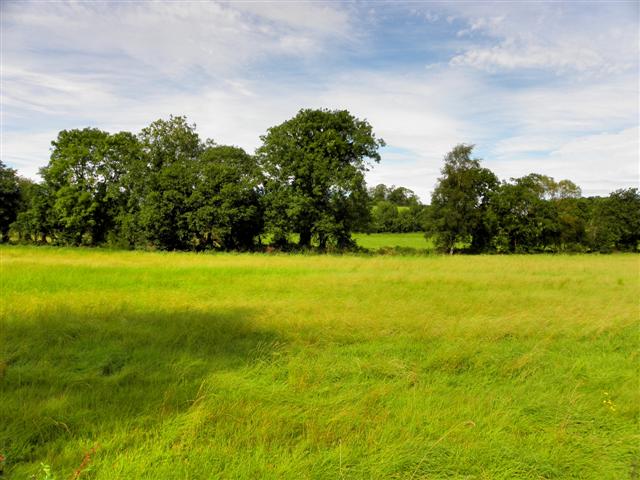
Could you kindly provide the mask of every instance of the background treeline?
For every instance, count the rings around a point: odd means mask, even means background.
[[[401,233],[425,231],[428,224],[428,206],[422,204],[416,194],[406,187],[387,186],[382,183],[368,190],[371,206],[371,221],[366,232],[375,233]]]
[[[569,180],[556,181],[550,177],[536,173],[500,182],[494,173],[480,165],[480,161],[471,157],[473,146],[461,144],[446,155],[440,178],[432,195],[426,231],[434,236],[439,249],[451,253],[457,249],[476,253],[489,252],[508,253],[576,251],[637,251],[640,240],[640,195],[637,188],[620,189],[605,197],[582,197],[580,188]]]
[[[249,250],[268,242],[277,248],[288,249],[295,238],[295,248],[342,249],[355,247],[350,232],[364,229],[370,221],[369,204],[364,175],[370,163],[379,161],[378,149],[385,143],[376,138],[369,123],[354,117],[347,111],[301,110],[294,118],[269,129],[255,155],[250,155],[240,148],[200,139],[195,129],[184,117],[171,117],[167,120],[157,120],[136,135],[126,132],[112,134],[93,128],[61,131],[52,145],[50,162],[39,171],[43,181],[37,183],[18,177],[13,169],[1,166],[2,240],[69,245],[106,245],[124,248],[153,248],[167,250]]]
[[[263,247],[338,250],[355,247],[351,232],[425,232],[441,251],[492,252],[592,251],[637,250],[640,239],[640,196],[637,188],[619,190],[606,197],[584,198],[575,183],[535,174],[502,182],[472,156],[472,145],[458,145],[448,154],[429,205],[423,205],[413,191],[403,187],[378,185],[368,190],[363,177],[371,164],[381,160],[378,151],[385,141],[376,137],[370,125],[345,111],[301,110],[295,117],[268,130],[254,156],[239,148],[201,139],[183,116],[155,121],[136,135],[126,132],[111,134],[94,128],[61,131],[52,145],[50,161],[40,172],[43,181],[37,183],[20,177],[0,161],[0,233],[4,241],[81,245],[106,245],[122,248],[151,248],[167,250],[249,250]]]

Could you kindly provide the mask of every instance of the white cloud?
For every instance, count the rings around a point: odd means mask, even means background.
[[[638,2],[618,2],[614,5],[592,2],[585,4],[563,4],[552,2],[538,2],[526,4],[484,3],[472,4],[454,4],[449,7],[457,11],[458,15],[466,19],[467,27],[457,32],[460,37],[469,37],[470,41],[451,60],[451,66],[467,66],[492,72],[525,69],[540,69],[563,73],[576,72],[583,75],[600,76],[623,72],[638,71]]]
[[[74,106],[84,108],[89,103],[107,104],[116,100],[116,95],[110,91],[108,79],[97,76],[66,74],[53,74],[45,72],[25,69],[11,64],[3,63],[2,68],[2,75],[3,93],[2,102],[4,107],[9,107],[12,112],[12,106],[45,114],[52,114],[61,115],[73,113]]]
[[[553,165],[552,169],[565,174],[570,173],[575,181],[590,191],[601,194],[607,194],[611,189],[625,187],[640,187],[640,178],[639,174],[640,162],[640,128],[636,126],[613,133],[605,133],[581,137],[571,140],[550,154],[550,159]]]
[[[599,193],[611,187],[614,170],[599,174],[603,179],[598,184],[597,177],[584,177],[580,163],[567,161],[573,151],[567,147],[573,139],[597,136],[601,132],[618,132],[637,119],[637,103],[629,100],[630,81],[606,86],[596,85],[560,90],[551,87],[513,92],[499,88],[477,75],[460,76],[443,68],[413,75],[361,72],[336,77],[331,83],[318,87],[265,84],[259,81],[231,80],[201,90],[132,98],[104,95],[96,88],[97,94],[81,103],[75,101],[74,95],[61,95],[50,105],[52,116],[66,118],[52,123],[57,129],[94,126],[112,131],[125,130],[136,131],[157,118],[175,114],[185,114],[190,121],[197,123],[199,134],[222,143],[235,144],[252,151],[259,145],[259,138],[268,128],[290,118],[302,107],[345,108],[372,124],[377,135],[385,139],[390,146],[402,149],[402,153],[384,153],[382,163],[374,168],[367,177],[371,183],[393,183],[410,187],[427,201],[438,176],[443,157],[455,144],[463,142],[476,144],[487,165],[503,178],[523,175],[535,171],[578,181],[585,179],[584,189],[586,194]],[[54,138],[56,130],[46,129],[50,136],[23,137],[14,136],[5,143],[3,158],[26,168],[24,173],[34,172],[47,161],[48,143]],[[627,164],[637,149],[628,142],[622,142],[609,157],[594,156],[591,165]],[[68,119],[89,118],[91,123],[75,123]]]
[[[209,2],[82,3],[39,2],[34,4],[22,3],[9,3],[3,7],[3,48],[8,54],[8,61],[23,59],[33,48],[62,52],[69,57],[78,56],[95,69],[104,68],[104,63],[110,64],[113,56],[124,57],[132,62],[134,69],[151,68],[167,75],[180,76],[187,74],[194,68],[205,69],[208,74],[226,74],[251,62],[278,55],[311,56],[322,52],[326,44],[349,39],[353,30],[344,11],[331,4],[323,5],[314,3],[282,6],[275,4],[252,3],[224,4]]]
[[[351,28],[349,19],[346,11],[337,9],[331,4],[327,4],[304,2],[289,3],[285,4],[255,1],[251,2],[237,2],[235,7],[242,11],[270,21],[286,25],[297,31],[308,31],[327,36],[339,35],[349,37]]]
[[[558,179],[568,178],[581,186],[585,195],[605,195],[611,191],[620,188],[640,187],[639,163],[640,148],[639,141],[640,131],[637,126],[616,132],[582,136],[565,142],[547,156],[540,158],[532,158],[519,152],[509,159],[505,159],[489,162],[489,166],[503,178],[519,177],[532,172],[543,173]]]
[[[595,69],[601,69],[607,73],[625,68],[607,65],[601,55],[592,50],[571,48],[551,48],[539,45],[530,45],[518,43],[509,40],[497,46],[486,48],[474,48],[452,58],[451,65],[456,66],[469,66],[492,71],[503,69],[513,70],[525,68],[549,68],[559,71],[574,69],[580,72],[591,71]]]
[[[0,159],[14,168],[18,170],[19,175],[29,178],[38,179],[38,169],[46,165],[51,141],[55,139],[57,135],[57,131],[43,132],[3,132],[0,144]]]
[[[476,143],[478,153],[502,179],[534,172],[575,180],[587,194],[604,193],[637,180],[637,145],[638,101],[637,71],[626,72],[625,65],[637,63],[635,46],[627,46],[633,35],[626,21],[613,21],[605,14],[598,28],[581,31],[589,17],[579,17],[573,25],[562,15],[554,21],[558,8],[555,4],[519,9],[501,3],[498,7],[473,4],[429,11],[422,20],[431,28],[446,25],[455,44],[459,45],[458,60],[436,62],[427,70],[403,66],[375,67],[344,65],[338,68],[328,60],[356,47],[371,55],[375,51],[349,6],[319,3],[287,5],[260,3],[191,3],[115,4],[73,3],[62,5],[37,3],[37,8],[3,4],[2,35],[2,159],[32,177],[47,162],[49,144],[59,130],[92,126],[112,131],[137,131],[157,118],[183,114],[197,124],[200,135],[252,151],[259,145],[259,136],[305,107],[346,108],[358,117],[369,119],[376,133],[394,148],[383,152],[383,161],[368,174],[368,181],[408,186],[427,201],[437,178],[443,157],[457,142]],[[554,75],[517,82],[518,74],[531,67],[554,70]],[[368,11],[367,26],[380,26],[386,17]],[[286,73],[292,58],[301,63],[293,76]],[[485,70],[517,72],[514,77],[487,74]],[[321,57],[335,70],[323,72]],[[468,31],[456,38],[462,21]]]

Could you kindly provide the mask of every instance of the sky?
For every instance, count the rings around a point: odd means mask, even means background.
[[[367,175],[367,183],[408,186],[427,203],[440,174],[444,156],[458,143],[475,144],[474,154],[503,180],[534,172],[575,181],[586,195],[605,195],[616,189],[639,186],[639,43],[640,9],[638,2],[335,2],[68,2],[0,1],[0,159],[24,176],[37,179],[38,169],[48,163],[51,141],[64,129],[95,127],[112,132],[124,130],[136,132],[158,118],[184,114],[204,138],[254,151],[267,129],[294,116],[300,108],[346,109],[359,118],[368,120],[377,136],[387,141],[380,160]]]

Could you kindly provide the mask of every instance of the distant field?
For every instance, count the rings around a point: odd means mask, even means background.
[[[434,246],[432,240],[426,240],[424,232],[413,232],[411,233],[374,233],[370,234],[362,233],[356,233],[352,235],[360,247],[366,248],[374,251],[383,248],[391,248],[395,247],[410,248],[420,250],[433,250]],[[262,240],[262,244],[268,244],[271,240],[270,235],[263,235]],[[291,243],[298,243],[298,234],[293,234],[290,238]]]
[[[636,479],[639,451],[638,256],[470,256],[380,257],[112,252],[105,250],[1,247],[0,444],[6,479],[45,479],[44,467],[50,468],[56,479],[118,479],[301,478],[410,479],[471,478],[475,479],[554,478]]]
[[[364,248],[375,250],[386,247],[396,247],[411,248],[421,250],[433,250],[434,245],[432,241],[426,239],[424,232],[415,232],[413,233],[376,233],[370,234],[358,233],[353,235],[358,245]]]

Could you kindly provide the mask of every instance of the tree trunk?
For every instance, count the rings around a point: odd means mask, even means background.
[[[306,229],[301,229],[300,233],[299,244],[300,247],[308,248],[311,244],[311,233],[310,229],[304,228]]]
[[[327,237],[324,235],[319,235],[319,249],[323,252],[326,248],[327,241]]]

